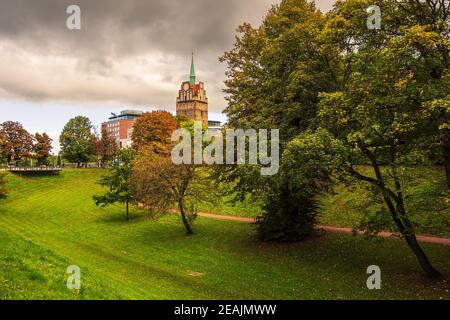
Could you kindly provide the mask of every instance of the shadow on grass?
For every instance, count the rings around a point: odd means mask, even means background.
[[[316,237],[311,237],[300,242],[294,243],[255,242],[249,247],[248,254],[270,259],[276,254],[284,257],[285,262],[295,264],[304,264],[313,265],[318,269],[337,274],[360,273],[362,278],[366,277],[366,268],[370,265],[377,265],[381,267],[383,273],[390,282],[398,281],[413,284],[419,287],[424,286],[439,286],[449,290],[450,271],[449,256],[446,246],[433,244],[421,244],[433,264],[442,274],[442,278],[438,281],[426,277],[412,252],[404,240],[392,238],[387,239],[381,238],[368,238],[344,234],[326,233]]]
[[[231,261],[240,261],[250,265],[259,265],[263,270],[277,274],[287,272],[284,266],[296,266],[305,273],[291,276],[295,277],[308,276],[320,282],[323,274],[332,274],[338,279],[350,279],[364,285],[367,277],[366,270],[369,265],[379,265],[382,270],[386,285],[392,290],[397,290],[393,283],[400,283],[404,286],[409,283],[414,290],[421,292],[427,287],[431,287],[440,292],[445,292],[446,283],[438,284],[434,281],[429,281],[423,274],[408,246],[401,239],[367,239],[363,237],[344,234],[319,233],[301,242],[288,243],[261,242],[256,240],[252,226],[231,221],[221,221],[198,217],[193,225],[194,235],[187,237],[181,222],[175,215],[164,217],[157,221],[148,220],[145,213],[133,212],[129,223],[142,223],[139,227],[131,229],[127,236],[131,243],[145,245],[150,251],[156,250],[167,255],[184,256],[187,262],[192,256],[202,260],[214,256],[215,261],[231,269],[238,269],[243,267],[240,263]],[[445,246],[428,244],[422,244],[434,265],[447,277],[450,272],[448,263],[449,257]],[[114,223],[126,225],[123,212],[115,211],[98,219],[98,223]],[[273,264],[282,264],[274,271]]]
[[[130,212],[129,216],[128,217],[128,222],[126,219],[125,213],[121,212],[117,210],[112,211],[114,212],[109,212],[104,214],[104,215],[99,216],[96,220],[97,223],[119,224],[128,224],[140,222],[146,219],[146,215],[140,212]]]

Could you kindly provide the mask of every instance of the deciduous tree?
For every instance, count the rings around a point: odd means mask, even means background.
[[[65,126],[60,136],[61,153],[64,159],[73,163],[77,163],[78,168],[83,163],[88,162],[93,153],[92,138],[92,125],[88,117],[78,116],[69,120],[69,121]]]
[[[41,134],[37,133],[35,135],[35,141],[36,141],[33,148],[34,154],[34,156],[37,160],[39,165],[40,165],[44,164],[46,160],[50,155],[50,153],[52,149],[52,139],[45,133]]]
[[[449,31],[448,16],[450,3],[444,0],[408,1],[379,0],[374,3],[382,7],[382,27],[379,31],[367,28],[368,15],[366,10],[374,2],[368,0],[339,1],[326,17],[305,1],[284,0],[269,11],[261,27],[256,29],[247,24],[240,27],[234,48],[221,58],[228,64],[227,94],[228,106],[225,111],[229,117],[231,126],[243,128],[280,128],[282,149],[287,148],[282,154],[280,175],[262,180],[251,167],[220,167],[221,178],[233,182],[239,196],[257,190],[274,200],[284,198],[270,210],[281,224],[275,227],[277,219],[269,219],[274,231],[292,230],[288,224],[299,220],[292,212],[302,212],[291,208],[296,205],[296,190],[304,189],[306,179],[302,168],[311,162],[306,157],[308,150],[302,155],[294,150],[302,144],[298,137],[307,141],[335,139],[331,144],[338,149],[326,148],[322,142],[311,146],[311,150],[329,150],[339,160],[335,167],[344,176],[372,184],[375,196],[381,196],[392,220],[413,251],[426,274],[433,277],[438,275],[418,243],[406,209],[403,182],[408,166],[425,163],[431,149],[441,146],[446,160],[447,135],[450,131],[448,123],[448,98],[449,78],[448,73]],[[373,175],[366,175],[357,169],[359,164],[369,164],[373,170]],[[315,130],[320,127],[328,129],[330,136],[319,130],[314,134]],[[302,135],[310,128],[312,137]],[[292,154],[296,155],[293,161],[288,161]],[[313,154],[311,158],[318,157],[321,153]],[[326,175],[320,175],[327,184]],[[283,207],[286,219],[282,218]]]
[[[154,149],[156,153],[164,153],[166,154],[171,151],[166,148],[171,145],[170,139],[173,131],[179,127],[179,124],[173,115],[166,111],[157,111],[153,112],[145,113],[135,121],[132,137],[133,145],[134,149],[139,149],[145,146],[149,146]]]
[[[341,158],[334,155],[343,149],[341,143],[333,138],[326,130],[320,129],[315,132],[308,130],[289,141],[283,153],[280,169],[277,178],[273,180],[274,186],[270,189],[269,196],[262,201],[263,208],[268,214],[262,216],[257,221],[259,237],[264,240],[289,241],[300,240],[311,235],[315,226],[319,209],[318,196],[330,190],[337,177],[338,170],[336,170],[341,164]]]
[[[27,132],[19,122],[7,121],[0,125],[0,130],[3,142],[2,148],[4,155],[8,162],[15,160],[17,161],[31,156],[33,149],[33,136]]]
[[[104,167],[106,163],[113,160],[116,156],[118,152],[118,146],[115,139],[111,136],[106,128],[102,128],[101,136],[93,135],[93,151],[99,160],[102,167]]]
[[[390,215],[396,227],[412,250],[425,273],[432,278],[440,275],[434,268],[416,239],[414,228],[407,213],[403,181],[409,166],[421,163],[425,157],[423,143],[427,138],[431,121],[423,104],[434,95],[440,97],[441,92],[433,90],[427,63],[423,63],[422,58],[412,44],[425,40],[428,36],[420,25],[396,24],[388,21],[398,21],[397,14],[401,9],[396,2],[382,1],[386,6],[383,10],[386,25],[383,31],[369,30],[365,25],[362,13],[368,2],[363,0],[342,2],[338,4],[324,32],[325,44],[323,50],[339,50],[338,61],[331,70],[337,74],[345,74],[337,91],[320,94],[319,115],[319,124],[328,129],[345,148],[341,167],[353,178],[371,184],[374,192],[373,197],[381,196],[388,210],[384,213]],[[369,164],[374,172],[370,175],[362,173],[358,168],[358,164]],[[422,45],[427,46],[426,40]]]
[[[448,93],[450,85],[450,25],[449,21],[450,11],[450,0],[407,0],[405,1],[379,1],[383,15],[383,32],[398,41],[397,47],[404,51],[403,55],[415,70],[413,70],[413,79],[416,83],[418,92],[417,99],[421,102],[424,109],[422,110],[423,138],[420,142],[422,148],[433,151],[432,155],[434,163],[444,163],[447,185],[450,189],[450,97]],[[435,152],[436,148],[440,152]],[[438,154],[439,159],[435,159]]]
[[[187,234],[193,234],[192,223],[196,216],[196,208],[199,203],[208,201],[214,202],[216,198],[216,189],[209,172],[205,166],[192,164],[174,164],[171,158],[170,153],[174,144],[170,141],[164,141],[165,145],[158,145],[157,149],[152,144],[141,148],[133,164],[132,182],[131,184],[134,195],[138,201],[146,207],[153,218],[157,218],[163,215],[171,214],[174,207],[178,209],[183,224]],[[193,137],[194,125],[192,121],[180,123],[183,128],[191,132]],[[160,152],[163,150],[169,150],[169,152]]]
[[[327,71],[327,64],[333,63],[320,52],[321,33],[326,21],[324,15],[317,10],[314,4],[303,0],[284,0],[278,5],[271,7],[260,28],[255,28],[246,23],[239,27],[234,47],[223,55],[221,61],[226,62],[228,67],[226,85],[228,105],[225,111],[229,119],[229,127],[248,129],[280,129],[280,140],[281,156],[288,141],[313,125],[317,111],[318,93],[334,89],[333,74]],[[261,238],[276,240],[297,240],[305,237],[312,231],[315,213],[313,199],[301,201],[289,181],[279,175],[271,177],[260,177],[260,171],[251,166],[226,165],[217,167],[216,173],[220,181],[226,181],[225,185],[233,185],[231,193],[237,196],[234,200],[243,200],[249,192],[253,198],[258,197],[264,204],[265,212],[258,226]],[[284,205],[276,206],[274,200],[278,195],[284,199],[276,202]],[[279,229],[286,229],[284,233]]]

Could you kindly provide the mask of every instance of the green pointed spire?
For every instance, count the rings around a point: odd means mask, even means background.
[[[190,82],[193,86],[195,83],[196,77],[195,73],[194,58],[194,53],[192,53],[191,67],[190,70]]]

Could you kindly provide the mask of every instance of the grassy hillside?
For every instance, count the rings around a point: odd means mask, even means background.
[[[0,230],[0,242],[1,246],[0,259],[0,299],[39,299],[44,297],[49,299],[121,299],[120,292],[116,291],[109,287],[107,281],[100,283],[99,279],[93,277],[89,270],[85,269],[83,272],[83,285],[81,290],[70,291],[66,288],[67,275],[65,271],[70,264],[69,260],[57,255],[51,251],[19,237]]]
[[[170,299],[340,299],[348,298],[365,299],[450,298],[442,283],[430,282],[424,278],[414,258],[403,241],[393,240],[368,241],[356,236],[329,234],[296,244],[261,244],[252,239],[252,226],[244,223],[199,218],[194,225],[195,236],[187,237],[177,216],[166,217],[156,223],[147,219],[144,212],[132,210],[131,221],[125,223],[122,205],[98,209],[90,198],[100,188],[94,183],[102,173],[96,170],[65,170],[60,176],[26,178],[9,175],[10,197],[0,202],[0,298],[30,298],[83,299],[89,298]],[[427,244],[423,245],[436,267],[446,274],[450,274],[450,251],[444,246]],[[65,283],[67,265],[80,265],[82,275],[82,289],[79,293],[68,291]],[[372,291],[366,288],[366,267],[375,263],[382,268],[383,289]]]

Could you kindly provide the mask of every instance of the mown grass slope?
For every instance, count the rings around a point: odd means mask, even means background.
[[[0,230],[0,241],[1,245],[0,260],[0,299],[42,299],[40,298],[52,299],[121,299],[120,293],[108,287],[108,281],[101,283],[101,279],[92,277],[88,269],[83,271],[83,285],[80,290],[68,290],[66,284],[68,275],[63,272],[70,264],[69,260],[61,257],[50,251],[20,237],[12,235]]]
[[[450,298],[443,282],[437,283],[424,278],[418,265],[404,242],[397,240],[367,241],[360,237],[333,234],[312,238],[299,244],[265,244],[254,241],[251,224],[198,218],[195,223],[193,236],[187,237],[177,216],[166,217],[157,222],[150,221],[142,211],[132,210],[130,222],[124,222],[123,206],[97,208],[90,197],[101,189],[95,183],[102,173],[98,170],[64,170],[60,176],[48,177],[20,177],[9,175],[10,197],[0,201],[0,246],[2,250],[0,257],[0,298],[77,299],[115,298],[132,299],[389,299],[397,298],[442,299]],[[445,246],[424,244],[425,249],[436,267],[445,274],[450,274],[450,250]],[[380,265],[382,272],[383,290],[367,290],[366,285],[366,268],[373,264]],[[82,276],[82,290],[78,293],[66,289],[67,265],[80,265]]]

